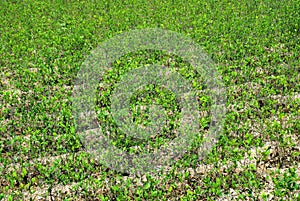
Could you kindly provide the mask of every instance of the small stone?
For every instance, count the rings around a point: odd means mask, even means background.
[[[142,178],[142,180],[144,183],[147,182],[147,178],[145,174]]]
[[[191,177],[193,178],[195,176],[195,172],[193,168],[189,168],[186,170],[188,170]]]

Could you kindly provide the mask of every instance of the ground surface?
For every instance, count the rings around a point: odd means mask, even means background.
[[[107,1],[73,2],[65,3],[55,2],[49,3],[27,0],[25,1],[1,1],[0,6],[0,184],[0,200],[182,200],[299,200],[300,182],[300,141],[299,137],[300,121],[300,57],[300,4],[299,0],[285,1],[250,1],[244,0],[236,2],[223,0],[213,1],[119,1],[111,4]],[[102,42],[124,31],[150,27],[156,27],[176,31],[190,37],[199,44],[218,65],[218,70],[226,87],[227,100],[226,104],[227,110],[224,122],[224,130],[213,150],[201,161],[197,160],[198,147],[194,148],[168,170],[155,176],[145,175],[137,176],[121,174],[108,168],[93,160],[84,150],[79,138],[75,132],[70,98],[73,87],[73,81],[82,63],[91,50]],[[99,122],[112,134],[115,145],[130,151],[135,142],[131,139],[126,140],[115,127],[109,115],[109,98],[110,92],[120,73],[143,64],[158,62],[177,70],[200,90],[199,97],[203,104],[198,108],[202,115],[200,124],[202,133],[207,132],[211,120],[209,116],[210,102],[201,81],[201,75],[197,75],[180,58],[160,52],[147,51],[125,55],[113,64],[118,70],[114,72],[107,72],[107,77],[103,78],[104,87],[99,89]],[[176,104],[168,94],[157,88],[157,94],[146,96],[147,101],[156,98],[169,105],[169,110],[176,114]],[[172,133],[166,130],[149,145],[158,146],[172,137]],[[176,123],[176,115],[171,115],[170,122]],[[144,99],[136,99],[135,104],[140,104]],[[141,145],[142,150],[147,145]]]

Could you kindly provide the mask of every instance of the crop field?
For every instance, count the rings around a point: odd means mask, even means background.
[[[145,1],[132,0],[124,1],[68,1],[0,0],[0,200],[210,200],[300,200],[300,0],[231,1],[227,0]],[[97,124],[115,147],[131,154],[152,152],[177,139],[182,109],[175,94],[162,86],[146,83],[144,87],[136,90],[130,98],[130,114],[136,125],[149,126],[149,104],[161,105],[166,113],[166,125],[147,139],[137,139],[118,127],[114,117],[111,97],[126,74],[143,66],[157,64],[182,76],[196,92],[199,134],[186,151],[171,164],[155,173],[136,174],[108,166],[88,151],[78,132],[73,110],[74,106],[73,97],[75,89],[79,87],[75,81],[82,66],[93,50],[106,41],[131,30],[141,30],[147,28],[172,31],[189,38],[199,45],[214,63],[223,85],[225,114],[222,118],[222,127],[215,142],[209,151],[204,153],[202,146],[208,133],[215,123],[212,117],[213,100],[203,74],[197,72],[191,64],[178,55],[155,49],[147,49],[126,53],[109,64],[95,89]]]

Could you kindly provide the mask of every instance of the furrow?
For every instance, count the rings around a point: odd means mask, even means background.
[[[267,150],[270,146],[274,146],[271,142],[267,142],[265,146],[251,149],[245,154],[243,159],[237,162],[237,166],[234,165],[234,163],[229,161],[224,164],[218,163],[217,165],[207,164],[199,164],[194,168],[190,168],[182,170],[177,173],[183,173],[183,174],[187,171],[190,173],[191,177],[201,177],[206,175],[213,171],[215,167],[219,167],[220,172],[225,172],[225,170],[231,167],[235,167],[234,172],[238,174],[239,172],[243,171],[243,168],[252,164],[259,164],[257,167],[257,173],[265,178],[267,178],[272,173],[276,172],[277,168],[264,168],[264,164],[258,163],[258,160],[262,157],[262,153]],[[66,185],[58,184],[54,186],[44,185],[43,187],[39,187],[32,189],[29,191],[23,191],[22,194],[24,199],[27,200],[34,199],[32,200],[47,199],[54,198],[59,195],[73,196],[78,193],[83,186],[89,186],[89,188],[97,188],[95,181],[100,179],[98,174],[94,174],[91,178],[85,179],[79,182],[73,182]],[[227,195],[221,197],[217,200],[236,200],[238,193],[234,189],[230,189]],[[125,176],[121,178],[124,181],[128,179],[133,179],[137,186],[143,186],[145,182],[143,180],[144,176],[140,177],[130,176]],[[264,188],[262,192],[273,192],[274,188],[274,185],[271,179],[267,179],[268,185]],[[109,182],[105,181],[102,181],[102,189],[96,189],[96,192],[100,193],[104,193],[104,187],[107,190]],[[295,166],[298,176],[300,177],[300,165]],[[287,168],[279,169],[281,176],[287,171]],[[158,180],[162,180],[164,176],[153,176],[154,179]],[[51,189],[50,193],[49,195],[49,189]],[[163,173],[167,175],[167,172]],[[180,185],[184,185],[184,183]],[[79,186],[79,188],[75,188]]]
[[[16,137],[15,139],[16,135],[13,137],[7,137],[3,139],[7,142],[11,141],[10,145],[4,145],[3,149],[11,149],[8,147],[12,146],[16,142],[23,147],[29,146],[30,139],[30,135],[31,134],[27,133],[24,135],[20,134],[17,139]],[[279,95],[262,98],[260,99],[262,102],[266,102],[269,100],[276,100],[276,104],[281,104],[285,103],[285,105],[295,100],[300,98],[300,94],[295,94],[288,96],[281,96]],[[227,112],[236,112],[240,114],[247,112],[248,109],[253,110],[249,104],[248,104],[241,106],[240,106],[237,101],[235,104],[231,104],[227,106]],[[89,129],[98,128],[98,123],[95,121],[93,121],[92,124],[84,126],[85,125],[81,125],[81,130],[85,130]],[[57,140],[63,136],[58,133],[56,137],[51,138],[47,139],[53,141]],[[288,117],[291,115],[285,115],[284,119],[286,119],[285,121],[291,120],[293,118],[298,118],[298,116],[291,116],[291,118]],[[207,116],[209,113],[209,111],[203,110],[204,111],[200,111],[202,117],[203,116]],[[85,118],[86,114],[82,114],[81,113],[80,118]],[[278,122],[282,122],[281,118],[274,119],[272,120],[277,120]],[[269,121],[270,117],[266,117],[266,121]],[[255,109],[258,113],[257,114],[261,113],[258,109]],[[274,103],[272,103],[271,107],[275,107]],[[2,121],[4,126],[6,120]],[[285,127],[288,127],[288,124],[284,124]],[[244,118],[240,117],[238,118],[241,120]],[[87,114],[88,117],[91,113]]]

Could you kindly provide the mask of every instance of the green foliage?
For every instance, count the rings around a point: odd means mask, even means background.
[[[299,113],[299,98],[300,6],[299,0],[286,1],[249,1],[245,0],[234,2],[224,0],[212,1],[111,1],[92,1],[52,2],[27,0],[23,1],[0,1],[0,187],[0,200],[29,200],[25,193],[33,194],[36,189],[48,187],[47,193],[55,195],[55,187],[76,184],[68,193],[58,192],[55,198],[65,200],[167,200],[171,199],[190,200],[215,200],[235,190],[237,199],[258,200],[260,195],[264,200],[274,195],[273,199],[285,200],[289,199],[296,200],[295,192],[299,191]],[[132,153],[154,150],[176,138],[176,130],[180,125],[180,116],[181,108],[175,95],[170,91],[159,86],[149,85],[135,92],[130,101],[132,116],[137,124],[149,125],[148,107],[154,103],[162,106],[166,111],[167,123],[161,133],[157,133],[148,140],[136,140],[120,130],[111,115],[110,98],[116,84],[128,71],[150,64],[160,64],[181,74],[197,92],[201,117],[199,124],[200,134],[195,141],[193,147],[166,172],[154,177],[148,175],[139,177],[113,171],[93,159],[85,150],[76,132],[72,112],[71,96],[75,77],[83,61],[98,44],[118,34],[129,30],[149,27],[158,27],[179,32],[188,36],[202,46],[212,59],[216,62],[227,92],[227,112],[224,121],[224,130],[212,151],[201,161],[198,157],[199,147],[203,142],[203,136],[208,132],[211,123],[210,110],[211,102],[203,76],[198,74],[192,66],[177,56],[156,50],[147,50],[124,55],[112,64],[113,68],[105,73],[99,83],[97,102],[98,122],[105,131],[110,134],[113,144],[119,148]],[[271,193],[264,192],[271,181],[274,187]],[[254,157],[252,150],[261,150]],[[139,106],[146,106],[145,111],[141,110]],[[267,170],[261,173],[264,166]],[[255,160],[248,163],[242,161]]]

